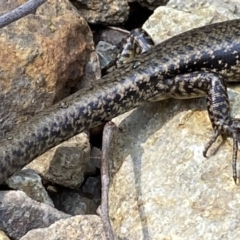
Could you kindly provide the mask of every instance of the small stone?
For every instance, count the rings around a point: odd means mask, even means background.
[[[33,200],[27,196],[24,192],[20,191],[1,191],[0,194],[0,229],[4,231],[9,236],[14,239],[20,239],[24,235],[31,229],[47,227],[58,220],[70,217],[70,215],[64,213],[59,211],[52,207],[47,204],[40,203]]]
[[[36,201],[43,203],[45,203],[53,207],[54,207],[54,205],[50,197],[49,197],[47,192],[42,184],[41,177],[34,170],[30,169],[24,169],[10,177],[10,178],[6,181],[9,187],[16,190],[21,190],[27,194],[28,196]]]

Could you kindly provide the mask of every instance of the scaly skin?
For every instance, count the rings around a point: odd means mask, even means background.
[[[236,137],[240,124],[238,119],[230,119],[228,97],[226,91],[225,82],[236,81],[240,80],[240,68],[239,64],[240,48],[240,20],[233,20],[192,30],[174,37],[154,47],[120,68],[104,77],[99,84],[87,89],[83,89],[70,96],[59,103],[42,112],[9,133],[4,140],[0,141],[0,183],[37,157],[53,147],[79,133],[85,129],[94,127],[116,116],[132,109],[147,101],[153,101],[171,98],[193,98],[207,95],[207,100],[209,115],[215,132],[214,136],[208,144],[204,152],[205,156],[208,149],[216,136],[226,133],[233,137],[235,146],[237,146]],[[236,149],[234,149],[234,160],[236,164]],[[236,172],[234,172],[234,180],[236,181]]]

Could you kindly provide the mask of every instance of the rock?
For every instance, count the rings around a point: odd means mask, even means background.
[[[0,96],[0,101],[5,103],[0,105],[0,126],[1,137],[14,126],[16,126],[27,120],[37,112],[68,95],[73,87],[77,86],[77,82],[85,75],[91,76],[92,81],[100,74],[100,69],[95,73],[87,66],[90,56],[98,64],[97,54],[94,51],[94,44],[92,38],[92,34],[89,27],[84,19],[76,13],[69,1],[49,0],[38,8],[36,14],[31,14],[1,29],[0,40],[0,87],[1,91]],[[2,15],[10,10],[20,5],[18,0],[12,0],[0,5],[0,15]]]
[[[84,179],[84,175],[89,162],[90,154],[90,146],[88,137],[85,133],[81,133],[57,146],[47,152],[39,157],[29,164],[28,163],[27,167],[33,169],[41,175],[45,179],[53,183],[56,183],[62,186],[73,188],[78,188],[82,183]]]
[[[99,31],[95,31],[94,36],[94,37],[96,40],[96,42],[103,41],[113,45],[118,45],[122,40],[128,36],[130,32],[122,29],[114,28],[105,28],[107,29],[102,29]]]
[[[129,2],[137,2],[144,7],[146,7],[151,10],[153,10],[158,7],[161,6],[166,5],[169,0],[129,0]]]
[[[79,215],[92,214],[96,214],[97,206],[91,199],[87,198],[84,194],[79,191],[66,190],[59,194],[58,198],[57,196],[57,201],[54,201],[55,204],[57,209],[73,216]]]
[[[29,197],[36,201],[47,204],[53,207],[54,207],[53,201],[52,201],[47,192],[42,184],[41,178],[34,170],[30,169],[24,169],[9,178],[6,182],[10,188],[17,190],[20,190],[26,193],[28,197]]]
[[[218,143],[211,149],[209,159],[204,158],[202,154],[204,146],[211,137],[213,133],[206,109],[205,99],[183,101],[173,100],[147,104],[114,120],[124,131],[115,137],[111,151],[114,155],[109,158],[114,159],[116,168],[110,170],[114,172],[119,169],[113,176],[110,187],[109,197],[110,215],[115,233],[122,239],[216,239],[220,239],[223,233],[226,239],[240,239],[240,224],[238,220],[240,212],[240,190],[233,182],[231,165],[232,153],[232,142],[228,140],[214,155],[212,153],[219,147]],[[240,115],[240,93],[230,92],[231,103],[233,107],[233,116]],[[235,225],[229,224],[231,221]]]
[[[89,23],[95,24],[114,25],[119,24],[123,24],[127,20],[129,13],[129,8],[127,0],[97,0],[93,1],[77,0],[71,1],[78,10],[80,15],[84,17]]]
[[[234,183],[232,176],[232,140],[228,139],[223,145],[220,137],[210,150],[207,159],[203,157],[202,153],[205,145],[211,137],[213,132],[206,109],[205,98],[192,100],[168,100],[160,102],[146,104],[113,120],[122,130],[115,137],[112,141],[110,161],[111,159],[110,170],[112,176],[109,195],[110,216],[115,233],[120,239],[212,239],[240,239],[239,223],[240,205],[240,190]],[[215,1],[213,5],[209,3],[208,7],[200,8],[192,13],[181,12],[177,9],[171,10],[169,6],[158,8],[150,19],[154,19],[150,25],[161,30],[156,30],[156,43],[190,28],[214,21],[220,21],[220,14],[226,14],[221,20],[237,18],[239,13],[225,6],[231,1],[222,3]],[[238,91],[229,91],[230,102],[232,109],[232,116],[240,117],[240,92],[238,86]],[[180,1],[181,10],[186,2],[190,5],[190,1]],[[235,9],[239,9],[240,4],[233,0]],[[196,6],[197,1],[191,1],[191,5]],[[190,26],[193,21],[196,26]],[[216,15],[211,16],[214,11]],[[168,5],[174,2],[170,1]]]
[[[87,172],[89,173],[93,172],[92,168],[93,169],[99,168],[100,170],[101,164],[101,159],[102,151],[98,148],[94,147],[91,149],[90,156],[90,160],[88,166]]]
[[[106,240],[101,220],[98,216],[94,215],[87,215],[83,216],[79,215],[78,216],[72,217],[68,219],[58,221],[50,226],[51,227],[45,228],[37,229],[29,231],[29,232],[19,240],[41,240],[45,239],[52,240],[79,240],[77,239],[86,240],[94,240],[92,239],[101,240]]]
[[[190,0],[180,2],[176,0],[174,1],[169,1],[166,7],[161,7],[157,8],[154,12],[144,24],[142,28],[152,37],[153,41],[157,44],[173,36],[194,28],[206,25],[211,23],[234,19],[240,17],[240,15],[230,3],[230,1],[221,4],[222,0],[217,0],[210,3],[206,0],[200,2],[196,0],[194,1]],[[236,8],[240,7],[239,2]]]
[[[103,69],[107,67],[112,63],[114,62],[117,56],[118,52],[118,51],[117,47],[106,42],[100,41],[99,41],[96,47],[96,50],[98,54],[100,63],[101,69]]]
[[[29,198],[26,194],[21,191],[1,191],[0,194],[0,229],[7,233],[13,240],[18,240],[30,230],[32,229],[39,228],[47,227],[58,220],[70,217],[70,215],[61,212],[46,204],[39,203]]]
[[[98,175],[98,177],[88,177],[86,181],[82,186],[81,188],[83,193],[84,193],[91,197],[96,204],[100,204],[101,196],[101,179]]]

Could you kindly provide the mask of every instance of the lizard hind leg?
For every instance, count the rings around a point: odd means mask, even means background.
[[[238,136],[240,133],[240,119],[234,118],[231,119],[231,123],[228,127],[229,134],[232,136],[233,142],[233,153],[232,160],[233,178],[236,185],[238,184],[237,181],[238,177],[237,170],[237,162],[238,144]]]
[[[203,155],[205,158],[209,149],[216,140],[219,135],[221,135],[224,137],[225,135],[230,136],[233,140],[233,145],[232,164],[233,178],[236,185],[238,185],[238,183],[237,181],[239,177],[238,174],[237,169],[237,165],[238,145],[238,137],[240,133],[240,119],[234,118],[228,118],[223,122],[221,122],[221,121],[216,124],[216,122],[215,121],[214,128],[215,132],[214,133],[209,141],[206,145],[203,152]]]
[[[204,76],[208,79],[207,96],[207,105],[209,117],[211,121],[214,130],[214,134],[206,145],[202,156],[206,157],[208,151],[211,146],[216,140],[219,135],[225,136],[230,136],[233,140],[233,152],[232,159],[233,179],[237,185],[238,174],[237,173],[237,164],[238,142],[238,136],[240,133],[240,119],[230,117],[230,106],[226,87],[225,82],[222,76],[216,73],[209,73]]]

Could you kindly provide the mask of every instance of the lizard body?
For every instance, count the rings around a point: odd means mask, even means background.
[[[10,176],[37,157],[53,147],[86,129],[97,126],[110,119],[134,108],[146,102],[172,98],[185,99],[206,96],[209,115],[214,131],[214,135],[205,148],[204,155],[206,155],[207,151],[218,135],[227,134],[233,137],[234,143],[233,166],[236,167],[237,149],[237,134],[240,128],[240,120],[231,118],[225,82],[240,81],[240,20],[232,20],[191,30],[176,36],[159,44],[102,78],[100,82],[86,89],[82,89],[37,115],[19,127],[14,129],[7,134],[6,138],[0,141],[0,183],[4,182]],[[233,174],[235,182],[237,177],[235,168]]]

